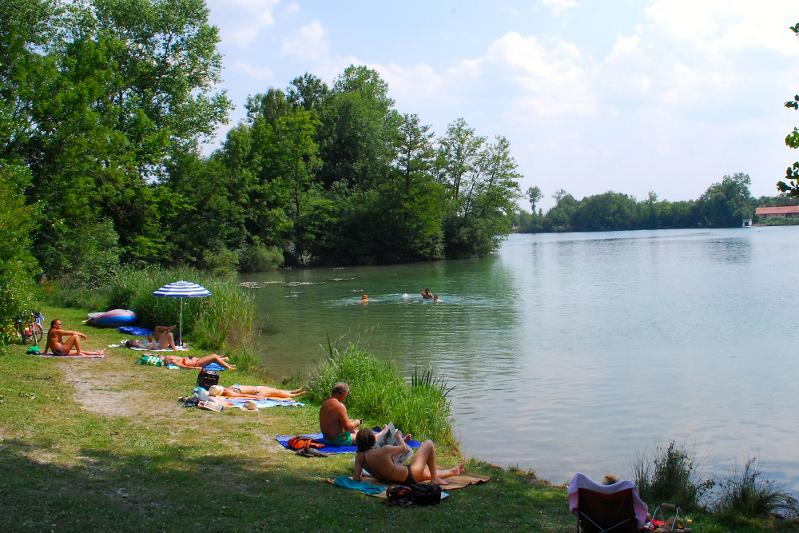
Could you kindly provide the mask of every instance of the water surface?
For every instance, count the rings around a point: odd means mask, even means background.
[[[799,227],[717,230],[650,231],[510,236],[496,256],[484,260],[439,262],[383,267],[301,270],[242,276],[243,281],[255,283],[264,362],[276,376],[305,374],[321,359],[326,338],[358,339],[380,357],[393,360],[406,375],[430,365],[456,387],[451,394],[456,431],[465,453],[499,464],[533,468],[542,477],[560,483],[579,470],[597,478],[608,472],[629,477],[635,456],[671,439],[689,445],[707,472],[723,473],[757,455],[766,474],[799,493],[799,431],[794,417],[798,370],[794,317],[799,283]],[[444,304],[426,303],[417,295],[424,286],[443,296]],[[367,306],[357,303],[363,291],[370,295]]]

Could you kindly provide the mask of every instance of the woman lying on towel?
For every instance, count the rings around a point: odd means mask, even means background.
[[[212,363],[216,363],[225,368],[232,370],[236,368],[235,365],[231,365],[228,361],[228,357],[215,354],[211,354],[203,357],[181,357],[169,355],[170,356],[156,356],[161,360],[163,364],[159,366],[175,365],[182,368],[195,369],[200,369]]]
[[[356,433],[355,441],[357,448],[355,460],[354,481],[361,481],[364,468],[373,476],[382,481],[392,483],[409,484],[429,480],[438,485],[447,485],[445,478],[460,475],[463,471],[464,463],[452,468],[439,470],[435,458],[435,444],[430,440],[424,440],[408,464],[397,464],[394,458],[403,454],[409,449],[405,438],[398,432],[400,439],[401,445],[387,445],[379,448],[375,448],[376,436],[370,428],[363,428]]]
[[[124,342],[124,345],[129,348],[140,348],[148,350],[173,350],[177,351],[178,349],[174,342],[174,337],[172,332],[176,326],[156,326],[154,329],[154,335],[143,340],[132,339]]]
[[[273,398],[278,399],[291,399],[305,394],[307,390],[303,388],[297,389],[291,391],[264,386],[249,386],[236,384],[230,387],[223,387],[219,385],[214,385],[209,388],[208,392],[211,397],[220,397],[255,399]]]

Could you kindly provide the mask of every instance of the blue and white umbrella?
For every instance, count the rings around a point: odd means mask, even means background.
[[[183,342],[182,335],[182,310],[184,298],[203,298],[211,295],[210,291],[198,284],[181,280],[163,286],[151,294],[158,297],[180,298],[180,323],[179,335],[181,346]]]

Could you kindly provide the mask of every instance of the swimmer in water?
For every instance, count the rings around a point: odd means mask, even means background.
[[[367,304],[369,300],[368,299],[368,294],[364,293],[361,295],[360,302],[362,304]]]

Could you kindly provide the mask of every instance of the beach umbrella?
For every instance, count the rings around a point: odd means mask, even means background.
[[[155,297],[180,298],[180,325],[179,334],[181,346],[183,344],[182,337],[182,310],[184,298],[203,298],[211,295],[210,291],[198,284],[181,280],[163,286],[152,293]]]

